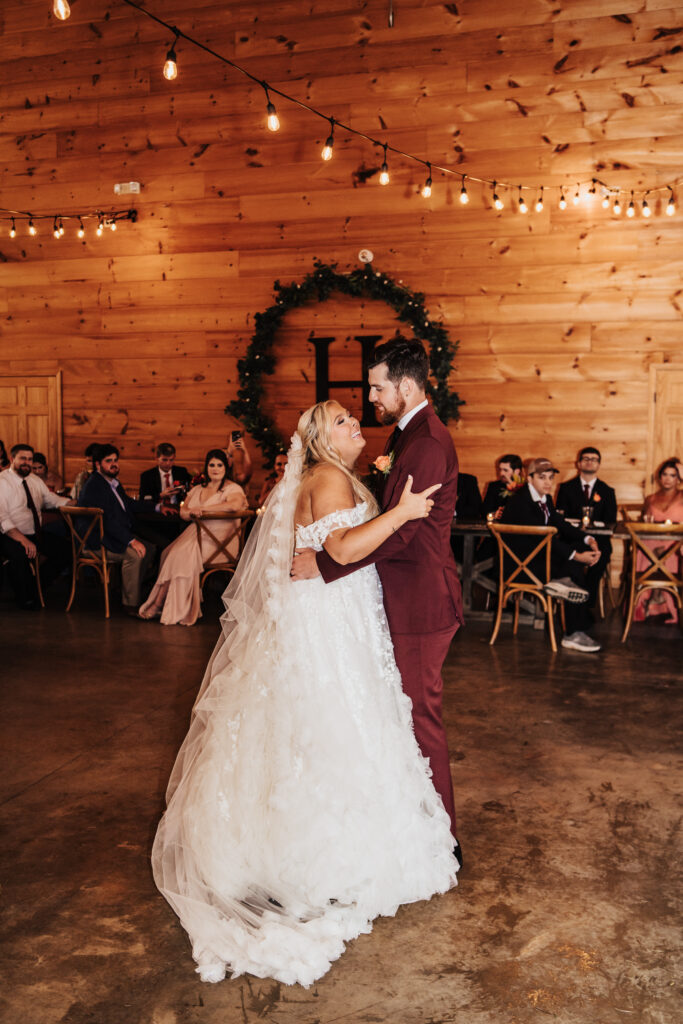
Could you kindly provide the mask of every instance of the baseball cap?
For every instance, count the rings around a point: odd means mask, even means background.
[[[560,472],[547,457],[538,457],[531,460],[530,461],[527,468],[527,475],[529,476],[535,473],[540,473],[549,471],[556,474]]]

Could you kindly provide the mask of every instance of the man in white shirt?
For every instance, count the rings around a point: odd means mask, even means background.
[[[38,608],[36,585],[31,563],[38,553],[45,558],[41,571],[41,577],[46,586],[69,563],[70,549],[65,538],[42,530],[42,513],[44,509],[56,508],[76,502],[53,494],[38,476],[32,472],[34,450],[29,444],[19,443],[12,446],[10,466],[0,474],[0,551],[8,563],[8,575],[18,606],[26,610]]]

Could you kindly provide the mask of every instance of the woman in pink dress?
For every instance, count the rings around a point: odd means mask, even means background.
[[[656,472],[660,490],[646,497],[643,509],[643,521],[657,523],[683,523],[683,492],[679,489],[683,476],[683,465],[676,457],[665,461]],[[658,589],[647,589],[640,593],[634,611],[634,621],[644,621],[645,617],[666,615],[665,623],[678,623],[678,608],[671,593]],[[637,558],[637,568],[642,571],[652,564],[643,552],[639,552]],[[674,554],[664,561],[664,565],[673,572],[677,572],[679,556]],[[645,541],[655,552],[666,549],[667,544],[655,540]]]
[[[201,544],[198,539],[196,526],[193,521],[174,542],[163,551],[159,575],[149,596],[139,610],[140,617],[148,619],[159,617],[162,624],[193,625],[201,615],[201,589],[199,583],[204,561],[211,554],[212,544],[211,539],[202,535]],[[229,465],[225,451],[213,448],[206,456],[203,478],[203,483],[191,489],[181,507],[179,516],[188,521],[191,515],[202,516],[203,512],[233,512],[248,508],[246,495],[240,486],[229,479]],[[224,521],[213,520],[211,528],[213,534],[222,541],[233,538],[226,548],[233,555],[237,555],[240,519]]]

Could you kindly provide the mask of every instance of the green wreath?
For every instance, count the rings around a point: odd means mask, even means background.
[[[459,406],[465,403],[456,392],[449,391],[448,382],[458,342],[452,343],[443,324],[431,320],[424,305],[424,294],[414,292],[367,264],[346,274],[337,272],[336,264],[327,265],[315,259],[314,270],[306,275],[302,282],[284,285],[275,280],[276,301],[263,312],[255,314],[255,329],[244,358],[238,361],[239,386],[236,399],[227,404],[225,412],[240,421],[262,450],[268,467],[272,467],[276,455],[283,450],[283,439],[273,420],[262,411],[261,404],[264,393],[263,374],[274,374],[275,360],[272,350],[277,332],[286,313],[313,300],[326,301],[334,291],[354,297],[378,299],[393,307],[399,320],[411,325],[414,335],[428,345],[431,374],[435,382],[429,382],[428,389],[436,413],[444,423],[459,418]]]

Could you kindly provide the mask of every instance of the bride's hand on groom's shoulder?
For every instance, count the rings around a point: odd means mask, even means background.
[[[430,497],[442,486],[439,482],[420,492],[412,492],[413,477],[409,474],[397,507],[405,514],[408,520],[412,520],[428,517],[435,501]]]
[[[306,548],[295,551],[290,572],[290,576],[294,582],[298,581],[312,579],[320,575],[316,559],[316,553],[314,549],[310,548]]]

